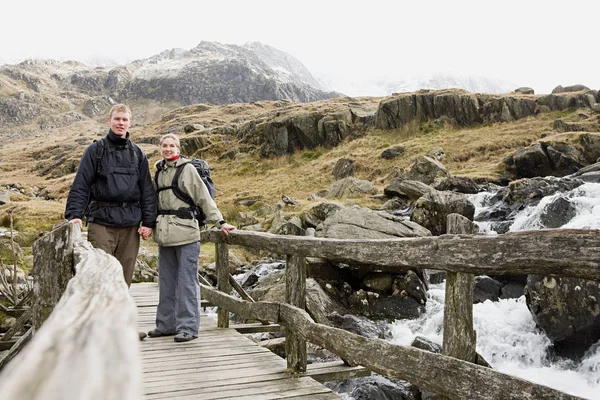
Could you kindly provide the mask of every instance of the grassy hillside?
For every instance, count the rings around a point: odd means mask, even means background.
[[[576,109],[565,112],[544,113],[511,123],[498,123],[460,129],[447,120],[408,124],[400,129],[386,130],[370,129],[355,134],[336,147],[305,150],[277,158],[263,159],[252,153],[238,153],[234,159],[220,156],[227,150],[237,146],[236,137],[229,135],[208,135],[207,146],[201,152],[213,169],[213,178],[218,187],[217,204],[231,220],[238,211],[247,211],[234,204],[237,198],[259,195],[263,200],[258,204],[274,205],[285,194],[299,201],[300,205],[291,211],[297,212],[312,203],[307,199],[310,194],[329,188],[333,180],[332,171],[335,164],[341,157],[357,161],[356,177],[372,181],[381,191],[389,182],[393,169],[409,170],[415,158],[435,147],[442,147],[446,155],[442,162],[453,175],[472,177],[481,182],[498,180],[504,174],[499,164],[505,156],[544,137],[552,135],[553,120],[578,121],[580,117]],[[6,137],[0,148],[1,186],[15,188],[11,192],[11,203],[0,207],[0,223],[6,227],[7,210],[13,210],[16,228],[25,231],[45,230],[61,219],[65,200],[81,153],[93,140],[104,136],[107,128],[103,117],[96,120],[76,123],[66,127],[42,131],[31,128],[2,134]],[[183,127],[190,124],[202,125],[208,128],[259,118],[274,112],[301,112],[315,109],[334,110],[344,101],[336,99],[316,103],[262,102],[222,106],[196,105],[170,110],[160,107],[142,104],[133,105],[134,115],[133,137],[148,154],[152,165],[159,159],[158,146],[149,142],[164,133],[174,131],[184,137]],[[382,151],[393,146],[402,146],[406,150],[398,158],[391,160],[381,158]],[[365,206],[377,207],[382,200],[366,199],[352,201]],[[375,107],[380,98],[366,98],[355,100]]]

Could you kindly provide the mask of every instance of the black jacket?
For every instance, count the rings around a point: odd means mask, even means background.
[[[154,227],[156,216],[156,200],[147,158],[144,152],[136,145],[129,140],[129,132],[126,138],[122,138],[109,130],[108,135],[102,140],[97,141],[88,147],[82,157],[67,200],[65,216],[68,220],[85,217],[87,221],[109,226],[121,227],[142,225],[148,227]],[[100,166],[98,169],[97,156],[101,154]],[[99,154],[98,148],[104,144],[104,148]]]

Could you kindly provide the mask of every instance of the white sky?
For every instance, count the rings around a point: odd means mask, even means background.
[[[557,85],[583,84],[593,89],[600,89],[598,42],[600,0],[504,0],[500,1],[442,0],[304,0],[300,1],[240,0],[185,1],[113,0],[90,2],[79,0],[21,0],[4,2],[0,8],[0,61],[13,62],[28,58],[41,58],[85,60],[100,55],[122,62],[148,57],[170,48],[190,49],[203,40],[234,44],[258,41],[287,52],[301,61],[313,74],[337,75],[358,81],[391,75],[398,77],[439,72],[492,77],[534,88],[537,93],[548,93]]]

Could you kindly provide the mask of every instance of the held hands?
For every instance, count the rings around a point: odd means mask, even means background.
[[[148,240],[148,239],[152,233],[152,228],[141,226],[138,230],[138,234],[140,234],[143,240]]]
[[[226,236],[230,233],[228,232],[236,229],[236,227],[235,226],[225,223],[219,228]]]

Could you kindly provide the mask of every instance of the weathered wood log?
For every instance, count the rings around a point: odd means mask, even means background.
[[[0,384],[3,400],[39,399],[43,400],[64,399],[140,399],[142,391],[138,332],[136,328],[137,309],[123,279],[121,265],[115,258],[100,250],[93,249],[89,242],[78,241],[75,247],[76,274],[69,282],[63,295],[48,318],[31,341],[0,374]],[[76,231],[80,238],[79,227]]]
[[[30,341],[33,336],[33,328],[29,328],[26,333],[17,340],[15,342],[10,349],[0,356],[0,369],[17,355],[26,344]]]
[[[216,257],[217,283],[219,290],[225,293],[230,294],[231,288],[229,281],[229,270],[228,247],[227,243],[218,243],[215,245]],[[220,306],[217,311],[217,326],[221,328],[229,328],[229,310]]]
[[[25,324],[31,321],[33,313],[32,309],[29,309],[23,313],[16,321],[14,325],[5,332],[1,339],[1,340],[5,341],[9,340],[25,326]]]
[[[542,385],[537,384],[487,368],[450,357],[415,348],[391,344],[380,339],[370,339],[336,328],[314,323],[305,311],[287,304],[259,302],[250,303],[212,289],[209,300],[215,304],[225,304],[227,309],[245,318],[257,318],[257,316],[279,323],[302,336],[307,340],[324,348],[351,362],[383,375],[406,380],[428,391],[440,394],[453,399],[491,400],[571,400],[582,399]]]
[[[203,240],[219,243],[226,242],[230,244],[263,249],[280,254],[294,254],[307,257],[321,257],[329,260],[351,262],[373,265],[383,271],[403,271],[413,268],[426,268],[475,274],[500,275],[531,274],[568,276],[600,281],[600,230],[553,229],[547,230],[512,232],[500,235],[457,235],[447,234],[437,237],[430,237],[369,240],[351,240],[293,236],[280,236],[267,233],[246,231],[235,231],[226,237],[220,232],[208,231],[202,232]]]
[[[67,222],[64,222],[55,226],[51,232],[45,234],[33,243],[33,268],[31,273],[34,277],[33,296],[33,321],[35,330],[39,329],[55,307],[73,275],[73,257],[74,225]]]
[[[474,275],[469,273],[455,272],[447,272],[446,277],[445,300],[443,326],[443,341],[442,354],[464,361],[476,363],[477,359],[476,344],[476,334],[473,328],[473,299]],[[467,218],[459,214],[450,214],[447,218],[447,230],[449,234],[476,234],[478,230],[477,226]],[[439,396],[443,399],[448,399],[444,396]]]
[[[250,302],[254,302],[254,300],[233,277],[230,273],[229,275],[229,281],[234,290],[240,295],[242,299]],[[264,325],[269,325],[269,321],[264,320],[259,321]]]
[[[286,268],[285,272],[286,282],[286,303],[290,304],[300,309],[304,310],[306,306],[306,263],[304,257],[289,254],[286,258]],[[286,339],[285,344],[287,368],[295,372],[305,372],[307,364],[307,345],[305,339],[292,330],[286,330]]]
[[[443,345],[442,354],[470,362],[476,362],[477,358],[476,347],[476,334],[473,328],[473,298],[474,278],[473,274],[458,272],[448,272],[446,276],[446,282],[444,316]],[[450,234],[475,234],[478,230],[477,226],[467,218],[459,214],[450,214],[447,218],[447,229]]]

